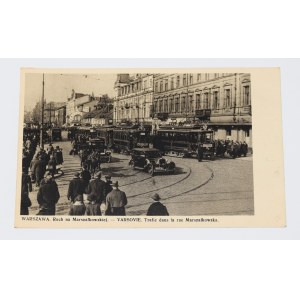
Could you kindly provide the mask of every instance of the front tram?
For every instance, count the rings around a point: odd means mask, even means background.
[[[158,130],[154,140],[154,147],[158,149],[167,155],[175,155],[185,157],[198,157],[199,153],[201,152],[204,158],[208,158],[213,159],[215,155],[214,138],[214,133],[212,130],[194,129],[180,127],[174,128],[161,128]]]
[[[149,146],[150,136],[150,132],[146,130],[127,128],[115,128],[113,131],[113,147],[112,147],[115,152],[122,153],[130,153],[133,148],[148,148]]]

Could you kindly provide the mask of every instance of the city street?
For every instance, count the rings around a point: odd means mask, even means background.
[[[156,192],[161,196],[163,205],[166,205],[170,215],[250,215],[254,214],[253,185],[253,170],[252,157],[245,157],[234,159],[227,158],[221,159],[218,158],[213,161],[207,161],[199,162],[194,158],[167,157],[175,162],[177,168],[174,175],[156,175],[153,177],[141,170],[132,170],[128,164],[130,156],[112,153],[112,163],[102,163],[102,175],[110,174],[113,181],[119,180],[120,189],[127,193],[128,203],[126,209],[127,215],[145,215],[149,206],[154,201],[149,197]],[[69,202],[67,198],[67,193],[69,182],[73,177],[74,173],[80,171],[80,160],[78,156],[74,156],[68,155],[72,145],[66,138],[66,132],[63,132],[63,142],[54,142],[54,146],[58,145],[63,149],[64,159],[64,163],[62,168],[63,174],[57,175],[56,179],[61,197],[57,205],[57,215],[67,215],[69,210]],[[36,200],[37,188],[33,186],[34,190],[30,195],[32,206],[29,210],[29,214],[36,214],[38,211],[38,204]]]

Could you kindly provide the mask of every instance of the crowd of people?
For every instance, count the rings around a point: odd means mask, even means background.
[[[96,173],[92,171],[86,159],[81,165],[81,172],[76,172],[69,183],[67,194],[67,198],[69,201],[69,215],[74,216],[93,215],[122,216],[126,216],[126,206],[128,202],[125,191],[120,190],[118,181],[112,182],[111,175],[104,175],[105,180],[102,180],[102,172],[98,170]],[[21,215],[28,215],[31,204],[29,194],[32,190],[32,181],[38,189],[37,194],[37,201],[39,205],[38,215],[56,215],[56,206],[60,198],[60,192],[54,176],[56,172],[56,166],[63,163],[62,149],[60,149],[58,145],[55,149],[51,143],[46,150],[39,148],[36,143],[34,154],[29,151],[32,158],[25,164],[23,164],[22,184],[21,207]],[[168,215],[167,207],[160,203],[160,197],[157,193],[151,197],[154,202],[147,211],[147,215],[152,216],[161,216]],[[24,152],[32,147],[30,142],[26,140],[24,144]],[[28,171],[30,172],[31,176],[29,176]]]

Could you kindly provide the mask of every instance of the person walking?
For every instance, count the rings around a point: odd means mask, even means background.
[[[48,163],[47,167],[48,171],[52,174],[53,179],[54,177],[54,176],[56,173],[56,165],[57,165],[56,161],[54,157],[54,155],[51,155],[49,160]]]
[[[34,175],[36,182],[36,186],[39,187],[42,179],[43,179],[44,176],[46,171],[46,163],[40,155],[39,157],[35,162],[33,165],[33,168],[32,173],[34,173]]]
[[[94,194],[92,193],[88,195],[87,199],[88,203],[86,205],[86,215],[90,216],[97,215],[102,215],[101,213],[100,204],[99,206],[96,202],[96,197],[98,197]]]
[[[160,198],[159,194],[156,193],[150,197],[154,200],[154,204],[153,202],[148,209],[147,214],[147,216],[169,216],[169,214],[167,210],[166,206],[165,206],[160,202],[161,198]]]
[[[105,215],[120,216],[125,216],[126,214],[125,207],[127,204],[127,198],[125,192],[119,190],[118,180],[117,182],[112,183],[113,190],[107,195],[106,200],[106,210]]]
[[[105,202],[105,194],[106,196],[105,187],[105,183],[101,178],[102,175],[101,172],[97,172],[95,176],[96,177],[95,179],[90,181],[88,185],[86,190],[87,194],[95,194],[96,196],[95,202],[100,206],[102,202]]]
[[[83,200],[83,195],[85,187],[85,185],[84,181],[80,178],[80,174],[77,172],[74,174],[74,178],[70,181],[68,190],[67,195],[68,200],[69,200],[73,203],[77,200]]]
[[[113,189],[111,185],[112,185],[111,176],[109,175],[105,175],[105,191],[106,193],[105,198]]]
[[[32,190],[31,178],[30,177],[27,173],[25,169],[23,169],[22,176],[21,198],[21,204],[20,211],[20,215],[29,215],[29,211],[28,209],[31,205],[32,204],[30,199],[29,196],[29,192],[33,191]]]
[[[60,196],[57,184],[52,175],[50,172],[48,172],[40,187],[38,191],[37,198],[40,208],[38,215],[55,215],[56,209],[56,205],[60,197]]]
[[[91,180],[91,175],[87,168],[87,166],[88,165],[84,164],[81,172],[81,177],[84,182],[84,189],[86,189],[88,185],[90,180]]]

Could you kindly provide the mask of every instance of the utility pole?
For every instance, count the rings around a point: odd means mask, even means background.
[[[41,109],[41,119],[40,136],[40,146],[43,150],[44,149],[43,132],[44,115],[44,73],[43,75],[42,88]]]

